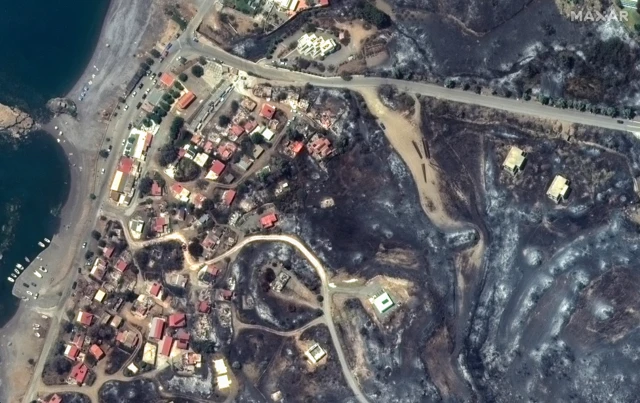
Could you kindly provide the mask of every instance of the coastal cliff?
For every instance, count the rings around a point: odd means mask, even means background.
[[[5,131],[16,137],[20,136],[30,131],[35,128],[36,124],[32,118],[26,113],[17,108],[0,104],[0,131]]]

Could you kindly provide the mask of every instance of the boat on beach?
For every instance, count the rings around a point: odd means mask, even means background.
[[[42,242],[38,242],[38,244],[40,247],[44,248],[47,246]]]

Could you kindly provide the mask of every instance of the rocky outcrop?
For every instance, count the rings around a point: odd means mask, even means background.
[[[17,108],[0,104],[0,132],[9,132],[12,136],[18,137],[36,128],[37,125],[31,117],[26,113]]]
[[[71,100],[67,98],[53,98],[47,102],[47,108],[55,115],[63,114],[67,114],[74,117],[76,116],[77,111],[75,103]]]

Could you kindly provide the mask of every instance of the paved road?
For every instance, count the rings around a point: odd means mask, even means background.
[[[360,390],[359,385],[352,372],[347,362],[343,352],[339,335],[338,335],[333,321],[332,314],[331,299],[325,267],[316,256],[304,243],[294,236],[284,235],[254,235],[243,239],[236,245],[228,251],[217,257],[198,265],[199,268],[203,264],[210,264],[218,262],[237,253],[243,248],[251,243],[260,242],[281,242],[286,243],[294,247],[303,255],[316,271],[322,283],[323,309],[327,324],[333,344],[337,354],[343,374],[350,388],[359,402],[367,402],[366,398]]]
[[[177,41],[180,55],[188,58],[203,55],[216,59],[221,63],[234,68],[252,73],[266,79],[300,84],[309,83],[317,86],[348,89],[356,91],[363,88],[375,88],[385,84],[393,85],[405,92],[457,102],[476,105],[539,118],[554,120],[616,130],[625,130],[640,135],[640,121],[625,120],[621,124],[615,119],[609,117],[576,111],[571,109],[560,109],[542,105],[536,102],[519,100],[512,98],[503,98],[495,96],[480,95],[473,92],[447,88],[438,85],[377,77],[354,76],[351,81],[346,81],[339,77],[323,77],[271,66],[260,65],[231,54],[221,49],[193,41],[195,31],[210,5],[201,10],[196,16],[185,32]]]

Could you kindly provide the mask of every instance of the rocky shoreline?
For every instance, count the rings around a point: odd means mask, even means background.
[[[16,138],[28,132],[38,128],[39,126],[29,114],[15,107],[11,107],[1,104],[0,105],[0,132],[7,132]]]

